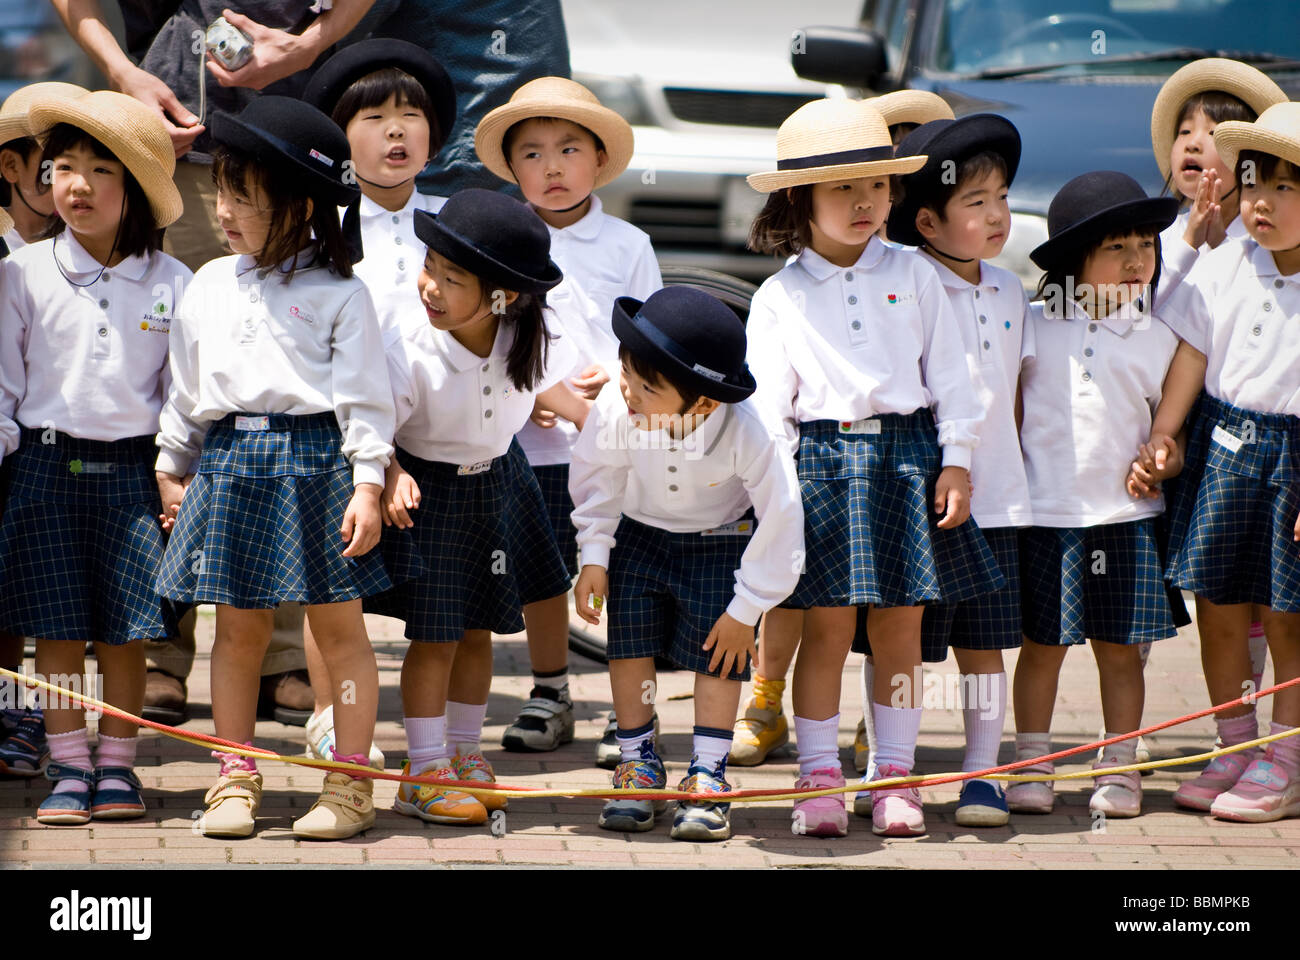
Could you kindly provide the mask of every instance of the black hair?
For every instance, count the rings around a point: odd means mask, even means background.
[[[656,367],[644,356],[634,351],[625,344],[620,343],[619,352],[620,361],[628,367],[632,372],[652,386],[658,387],[666,383],[678,393],[682,400],[682,406],[677,414],[683,414],[697,403],[703,394],[684,384],[670,374]]]
[[[547,116],[538,116],[534,117],[528,117],[513,124],[506,130],[502,142],[502,151],[508,166],[511,149],[522,125],[529,121],[536,121],[546,124],[552,124],[560,122],[568,122],[572,123],[591,137],[597,151],[607,151],[602,139],[593,131],[584,125],[563,118]]]
[[[1183,104],[1175,121],[1173,132],[1176,140],[1178,129],[1199,110],[1204,113],[1215,125],[1227,121],[1254,122],[1257,118],[1255,111],[1247,104],[1237,97],[1222,91],[1203,91],[1188,98]],[[1171,166],[1169,175],[1165,179],[1162,195],[1172,194],[1174,178],[1178,171],[1174,171]],[[1180,202],[1185,206],[1192,202],[1180,193]]]
[[[1255,150],[1242,150],[1239,154],[1234,172],[1238,184],[1253,186],[1270,180],[1276,177],[1285,177],[1300,181],[1300,166],[1276,155]]]
[[[150,254],[161,247],[163,232],[158,226],[148,199],[135,177],[123,163],[124,205],[114,250],[126,257]],[[66,123],[59,123],[52,128],[44,143],[41,158],[42,169],[53,169],[53,162],[59,156],[73,149],[82,148],[89,150],[95,157],[121,163],[120,159],[104,144],[80,128]],[[45,239],[56,237],[64,231],[65,223],[56,215],[38,238]]]
[[[1155,264],[1146,299],[1146,307],[1148,311],[1155,301],[1161,270],[1162,257],[1160,233],[1164,226],[1158,223],[1139,224],[1092,239],[1083,241],[1072,250],[1067,257],[1046,271],[1041,278],[1033,300],[1046,300],[1056,291],[1066,292],[1079,286],[1078,280],[1089,257],[1107,243],[1135,235],[1145,238],[1153,238]]]
[[[287,260],[292,260],[286,279],[291,279],[298,266],[324,266],[343,278],[352,277],[352,262],[341,228],[335,199],[311,193],[311,180],[281,164],[269,165],[260,162],[250,153],[221,144],[213,154],[212,179],[219,187],[224,185],[248,197],[256,186],[260,186],[271,204],[270,226],[264,247],[256,256],[257,266],[264,268],[273,267]],[[311,264],[299,264],[298,255],[314,238],[317,243]],[[309,199],[312,213],[308,217]]]
[[[550,334],[545,321],[546,299],[544,293],[538,294],[519,293],[512,303],[507,304],[501,316],[501,322],[514,326],[514,338],[506,359],[507,376],[519,391],[533,390],[540,382],[545,371],[549,353]],[[498,287],[479,279],[484,301],[490,298]]]
[[[449,132],[441,130],[434,105],[426,89],[411,75],[395,67],[386,67],[363,76],[352,83],[342,94],[333,109],[331,118],[343,130],[359,112],[381,106],[394,94],[399,106],[409,105],[421,111],[428,122],[430,134],[430,159],[438,153]]]
[[[908,180],[898,178],[899,200],[904,191],[909,189],[921,195],[917,203],[918,210],[922,207],[933,209],[941,222],[946,222],[945,208],[952,197],[956,195],[963,185],[998,172],[1005,180],[1007,173],[1006,159],[994,151],[982,151],[964,159],[957,164],[955,174],[950,184],[943,176],[908,186]]]
[[[0,145],[0,151],[9,150],[19,154],[25,162],[30,161],[34,153],[40,153],[40,145],[34,137],[17,137]],[[13,201],[12,188],[10,183],[0,176],[0,206],[9,207]],[[39,189],[41,182],[39,177],[37,183]]]
[[[910,133],[919,127],[919,123],[907,121],[891,124],[888,128],[892,143],[895,147]]]
[[[811,244],[812,185],[800,185],[791,188],[775,190],[770,193],[765,204],[753,221],[747,241],[748,248],[758,253],[786,257],[800,252]]]

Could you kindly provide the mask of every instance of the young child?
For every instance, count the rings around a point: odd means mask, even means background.
[[[37,99],[27,111],[31,129],[43,136],[42,162],[49,160],[56,220],[53,237],[20,248],[0,263],[3,333],[0,339],[0,429],[9,489],[0,526],[0,625],[16,634],[36,637],[36,669],[39,674],[85,676],[85,644],[92,640],[104,688],[94,695],[135,715],[142,709],[145,677],[143,641],[173,635],[176,621],[152,587],[165,542],[157,520],[161,507],[151,471],[153,441],[165,392],[171,293],[191,275],[182,264],[160,252],[162,229],[181,215],[181,200],[171,180],[176,160],[161,120],[134,98],[101,90],[81,97]],[[93,765],[83,708],[50,703],[44,713],[51,762],[45,772],[55,789],[37,808],[38,822],[81,825],[93,819],[132,819],[146,813],[134,767],[138,727],[110,716],[101,717]]]
[[[1050,753],[1050,728],[1060,668],[1069,647],[1090,638],[1099,673],[1101,701],[1107,739],[1140,727],[1145,693],[1139,645],[1175,635],[1155,532],[1155,516],[1163,510],[1163,500],[1133,500],[1123,488],[1132,449],[1146,437],[1178,339],[1149,310],[1160,275],[1160,234],[1178,213],[1175,199],[1147,197],[1138,183],[1123,173],[1104,171],[1080,175],[1061,188],[1048,208],[1049,239],[1030,254],[1045,273],[1038,290],[1045,303],[1034,312],[1022,373],[1023,421],[1021,440],[1035,525],[1021,533],[1020,552],[1025,637],[1013,680],[1018,761]],[[1089,810],[1113,817],[1136,817],[1141,811],[1141,777],[1137,772],[1098,776]],[[1014,812],[1050,813],[1055,797],[1050,782],[1016,782],[1007,789],[1007,803]],[[1094,769],[1132,764],[1137,741],[1130,739],[1105,748]],[[1023,769],[1025,774],[1054,772],[1049,761]]]
[[[254,100],[236,117],[218,113],[213,122],[217,215],[234,254],[202,266],[185,293],[171,334],[172,388],[162,415],[157,468],[165,520],[175,524],[158,578],[159,594],[183,602],[217,604],[216,639],[212,655],[212,707],[217,736],[243,744],[253,739],[261,660],[271,635],[273,609],[283,601],[303,602],[331,682],[337,737],[333,758],[365,765],[378,707],[378,668],[364,628],[360,598],[392,586],[377,552],[383,472],[392,455],[393,407],[381,362],[382,338],[368,291],[352,273],[336,210],[354,198],[357,189],[347,182],[348,142],[340,129],[318,110],[297,100],[269,95]],[[354,835],[374,824],[372,780],[331,772],[315,805],[292,825],[297,837],[334,840]],[[222,764],[200,827],[207,836],[247,836],[254,830],[262,783],[254,761],[218,751]]]
[[[363,256],[352,268],[369,289],[383,332],[397,327],[404,312],[423,316],[417,283],[423,246],[414,233],[414,211],[438,212],[446,199],[417,192],[414,179],[438,153],[456,121],[456,99],[453,84],[442,65],[421,47],[401,40],[387,38],[362,41],[343,48],[315,72],[302,97],[332,118],[347,135],[360,196],[341,211],[345,239],[359,248],[353,255]],[[304,631],[304,645],[317,703],[306,730],[308,754],[326,760],[335,734],[329,687],[309,625]],[[383,753],[372,744],[369,756],[373,765],[383,767]]]
[[[1020,366],[1029,312],[1029,301],[1016,275],[983,261],[998,256],[1007,240],[1011,218],[1006,194],[1017,170],[1021,146],[1018,131],[1006,118],[976,113],[957,120],[934,120],[906,136],[898,148],[898,156],[927,155],[923,169],[898,178],[902,199],[893,206],[888,229],[890,240],[916,248],[935,269],[957,318],[970,374],[986,410],[971,468],[971,511],[1008,582],[1001,590],[957,604],[932,604],[926,606],[922,627],[922,661],[943,663],[951,645],[959,668],[966,747],[962,771],[976,771],[996,766],[1006,712],[1007,686],[1002,651],[1021,646],[1021,605],[1017,530],[1033,523],[1028,486],[1019,442],[1017,408]],[[955,816],[961,826],[1001,826],[1009,817],[1001,783],[979,779],[963,782]],[[871,792],[864,790],[854,808],[870,807]]]
[[[57,216],[49,187],[41,179],[41,150],[27,112],[35,100],[49,98],[78,98],[89,92],[84,87],[60,82],[42,82],[21,87],[9,96],[0,107],[0,207],[13,220],[0,239],[0,256],[4,256],[41,237],[52,227]]]
[[[387,557],[402,546],[401,534],[413,539],[426,570],[421,577],[369,602],[367,609],[405,620],[409,646],[402,669],[401,687],[409,756],[402,769],[434,781],[423,785],[401,784],[393,809],[433,823],[477,824],[505,805],[504,799],[481,801],[436,781],[495,781],[479,745],[492,675],[491,633],[519,632],[523,585],[547,582],[552,594],[567,590],[569,579],[551,533],[540,491],[531,473],[508,451],[539,397],[554,411],[579,422],[589,406],[561,382],[573,359],[565,338],[550,344],[545,293],[561,281],[561,271],[549,258],[549,236],[538,216],[514,199],[488,190],[468,189],[451,197],[437,216],[417,210],[414,230],[427,250],[419,280],[423,314],[405,314],[385,338],[396,413],[396,456],[389,468],[384,496],[385,522],[400,529],[385,530],[382,547]]]
[[[1300,465],[1296,454],[1300,393],[1297,387],[1294,321],[1300,311],[1300,201],[1300,104],[1287,102],[1267,107],[1254,123],[1227,121],[1215,129],[1216,149],[1241,186],[1240,213],[1249,238],[1204,253],[1164,310],[1192,350],[1176,357],[1151,433],[1150,449],[1177,450],[1173,439],[1202,386],[1201,410],[1187,442],[1187,463],[1199,465],[1184,481],[1173,506],[1168,572],[1174,585],[1194,592],[1206,682],[1212,704],[1235,699],[1252,686],[1247,640],[1253,604],[1264,608],[1264,623],[1278,683],[1300,675]],[[1291,738],[1217,758],[1196,778],[1180,785],[1175,802],[1231,820],[1266,822],[1300,814],[1300,741]],[[1238,745],[1259,736],[1254,708],[1235,707],[1215,715],[1222,744]],[[1272,734],[1300,726],[1300,693],[1289,688],[1273,696]],[[1176,456],[1163,470],[1150,469],[1147,481],[1158,481],[1179,471]]]
[[[787,744],[789,730],[782,703],[788,670],[794,658],[803,626],[803,610],[777,607],[763,619],[752,694],[735,726],[730,762],[739,765],[758,765],[773,751]],[[923,90],[900,90],[864,101],[878,110],[888,126],[892,142],[896,145],[917,126],[938,119],[954,119],[951,107],[939,95]],[[862,661],[863,718],[859,721],[854,742],[854,766],[860,774],[869,769],[869,757],[874,758],[874,729],[870,706],[871,664],[869,658]],[[864,608],[859,613],[853,651],[866,653]],[[888,246],[902,248],[886,238],[887,223],[882,221],[875,235]]]
[[[985,412],[970,380],[953,310],[932,266],[913,254],[887,248],[873,234],[890,213],[890,174],[916,172],[926,157],[896,159],[884,120],[875,108],[850,100],[820,100],[801,107],[783,123],[777,138],[778,170],[749,177],[752,187],[772,192],[751,231],[751,247],[794,259],[764,283],[754,298],[748,323],[749,359],[759,386],[755,395],[770,426],[795,451],[805,513],[807,568],[786,605],[806,610],[793,690],[800,768],[799,788],[843,786],[836,748],[841,671],[855,632],[857,606],[868,605],[876,664],[873,711],[881,750],[877,778],[908,774],[913,767],[922,693],[912,681],[920,662],[921,602],[969,599],[1004,585],[995,562],[975,523],[967,523],[971,454]],[[911,835],[925,831],[919,790],[899,787],[876,793],[872,829],[884,835]],[[843,794],[795,802],[795,832],[838,837],[848,832]]]
[[[663,285],[648,235],[624,221],[604,213],[595,190],[615,180],[626,168],[634,151],[631,125],[580,84],[562,77],[544,77],[520,86],[508,102],[487,114],[475,130],[476,153],[490,171],[518,186],[529,203],[546,224],[551,237],[551,255],[565,273],[565,282],[548,296],[558,323],[580,352],[568,377],[591,400],[618,367],[618,346],[609,325],[614,298],[625,295],[643,300]],[[573,705],[568,692],[568,594],[532,602],[524,610],[535,688],[514,723],[504,731],[502,744],[508,750],[549,751],[573,739]],[[544,494],[554,534],[571,576],[578,574],[578,555],[568,486],[570,453],[578,435],[573,427],[541,411],[519,432],[519,442]],[[615,766],[619,757],[612,716],[597,751],[597,765]]]
[[[747,368],[745,327],[727,305],[702,291],[677,286],[656,292],[645,301],[619,297],[611,316],[621,355],[620,395],[602,394],[575,447],[570,483],[583,566],[575,588],[579,615],[596,625],[606,595],[611,611],[607,647],[621,758],[612,781],[617,789],[666,787],[666,772],[655,746],[654,715],[655,655],[695,673],[695,721],[692,759],[678,790],[705,793],[727,792],[725,768],[742,680],[747,679],[757,620],[794,589],[803,552],[802,513],[791,453],[771,434],[747,399],[756,386]],[[700,842],[730,837],[729,803],[679,802],[670,836]],[[663,805],[649,799],[606,801],[598,825],[610,830],[647,831]]]

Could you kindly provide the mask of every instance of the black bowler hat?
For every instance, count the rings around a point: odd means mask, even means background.
[[[384,38],[365,40],[345,47],[326,61],[312,77],[303,93],[303,99],[327,114],[331,114],[344,93],[354,82],[371,73],[387,68],[396,68],[410,75],[423,87],[432,103],[441,140],[445,142],[449,138],[456,119],[457,100],[453,82],[439,61],[424,49],[404,40]]]
[[[932,199],[943,183],[944,174],[972,156],[987,151],[1000,155],[1006,166],[1006,182],[1009,187],[1016,174],[1021,154],[1021,138],[1015,126],[1008,119],[992,114],[974,114],[957,119],[937,119],[921,125],[906,136],[898,145],[897,157],[926,155],[927,161],[919,171],[899,176],[904,192],[903,200],[891,210],[887,226],[887,236],[893,242],[919,247],[926,242],[915,226],[917,212]]]
[[[745,361],[747,342],[744,326],[732,309],[710,294],[691,287],[674,286],[658,290],[643,302],[630,297],[616,297],[612,312],[613,332],[622,344],[666,376],[705,396],[723,403],[738,403],[754,393],[756,383]]]
[[[1043,270],[1050,270],[1077,252],[1113,234],[1124,232],[1141,225],[1151,225],[1161,230],[1170,225],[1178,215],[1179,201],[1171,197],[1148,197],[1139,183],[1127,174],[1115,171],[1097,171],[1083,174],[1066,183],[1051,201],[1047,216],[1049,240],[1032,250],[1029,257]]]
[[[497,285],[517,293],[540,294],[557,285],[564,278],[561,269],[549,258],[550,234],[541,218],[524,203],[499,192],[477,188],[466,188],[448,199],[436,216],[420,209],[414,212],[414,226],[417,237],[430,248],[489,285]]]
[[[349,142],[343,132],[330,118],[314,107],[296,99],[274,95],[263,95],[253,100],[236,116],[218,112],[212,120],[212,136],[218,143],[250,153],[261,163],[304,176],[311,194],[325,198],[337,205],[346,205],[360,195],[351,166]]]

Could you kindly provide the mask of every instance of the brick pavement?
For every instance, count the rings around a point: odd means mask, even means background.
[[[929,835],[913,839],[876,839],[866,821],[852,817],[850,837],[832,841],[791,835],[789,803],[733,806],[733,839],[719,844],[680,844],[669,839],[666,821],[649,834],[629,835],[601,831],[595,824],[599,800],[515,800],[495,834],[489,827],[459,828],[423,824],[390,812],[397,784],[384,780],[376,784],[377,826],[358,839],[326,844],[294,840],[289,823],[311,805],[319,789],[320,773],[266,762],[264,802],[255,837],[243,840],[207,839],[192,832],[215,766],[200,748],[146,732],[138,757],[149,813],[143,820],[76,828],[39,826],[33,813],[48,788],[44,781],[0,781],[0,864],[7,866],[298,864],[457,866],[694,867],[801,867],[1056,868],[1221,869],[1300,866],[1300,819],[1265,825],[1231,824],[1173,808],[1171,793],[1195,768],[1171,768],[1146,777],[1143,817],[1094,825],[1088,811],[1089,781],[1060,782],[1056,812],[1048,816],[1016,816],[1007,828],[972,831],[954,822],[957,784],[924,790]],[[495,745],[531,687],[523,637],[513,636],[496,643],[496,673],[485,729],[486,753],[502,781],[541,788],[607,786],[608,774],[592,766],[594,747],[611,706],[603,668],[576,656],[571,687],[578,710],[577,741],[552,754],[509,754]],[[1191,712],[1206,705],[1194,630],[1189,627],[1178,638],[1155,645],[1148,668],[1147,723]],[[1089,651],[1075,650],[1066,660],[1055,717],[1054,745],[1058,749],[1095,740],[1100,716],[1095,668]],[[405,754],[397,685],[403,646],[396,621],[368,618],[379,659],[382,694],[377,740],[393,769]],[[660,678],[660,710],[670,783],[683,775],[690,748],[691,675],[671,672]],[[938,706],[924,713],[917,771],[934,774],[961,768],[961,712]],[[209,610],[200,616],[199,657],[190,685],[194,717],[185,728],[211,734],[208,663],[213,621]],[[1193,754],[1208,748],[1214,734],[1207,718],[1172,729],[1149,739],[1153,758]],[[758,768],[732,768],[731,780],[739,788],[788,788],[796,777],[793,756],[789,754]],[[856,655],[844,674],[840,740],[845,769],[851,771],[851,743],[859,712]],[[257,744],[286,753],[302,751],[302,729],[262,721],[257,728]],[[1012,758],[1009,717],[1001,758]],[[954,673],[952,658],[935,672]]]

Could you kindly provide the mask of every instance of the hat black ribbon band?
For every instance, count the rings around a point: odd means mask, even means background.
[[[690,354],[674,340],[664,334],[640,313],[631,318],[631,322],[636,329],[659,349],[670,356],[689,369],[719,383],[726,382],[727,374],[705,367],[697,362]]]
[[[886,146],[844,151],[778,160],[777,169],[781,171],[813,168],[894,159],[894,146]]]

